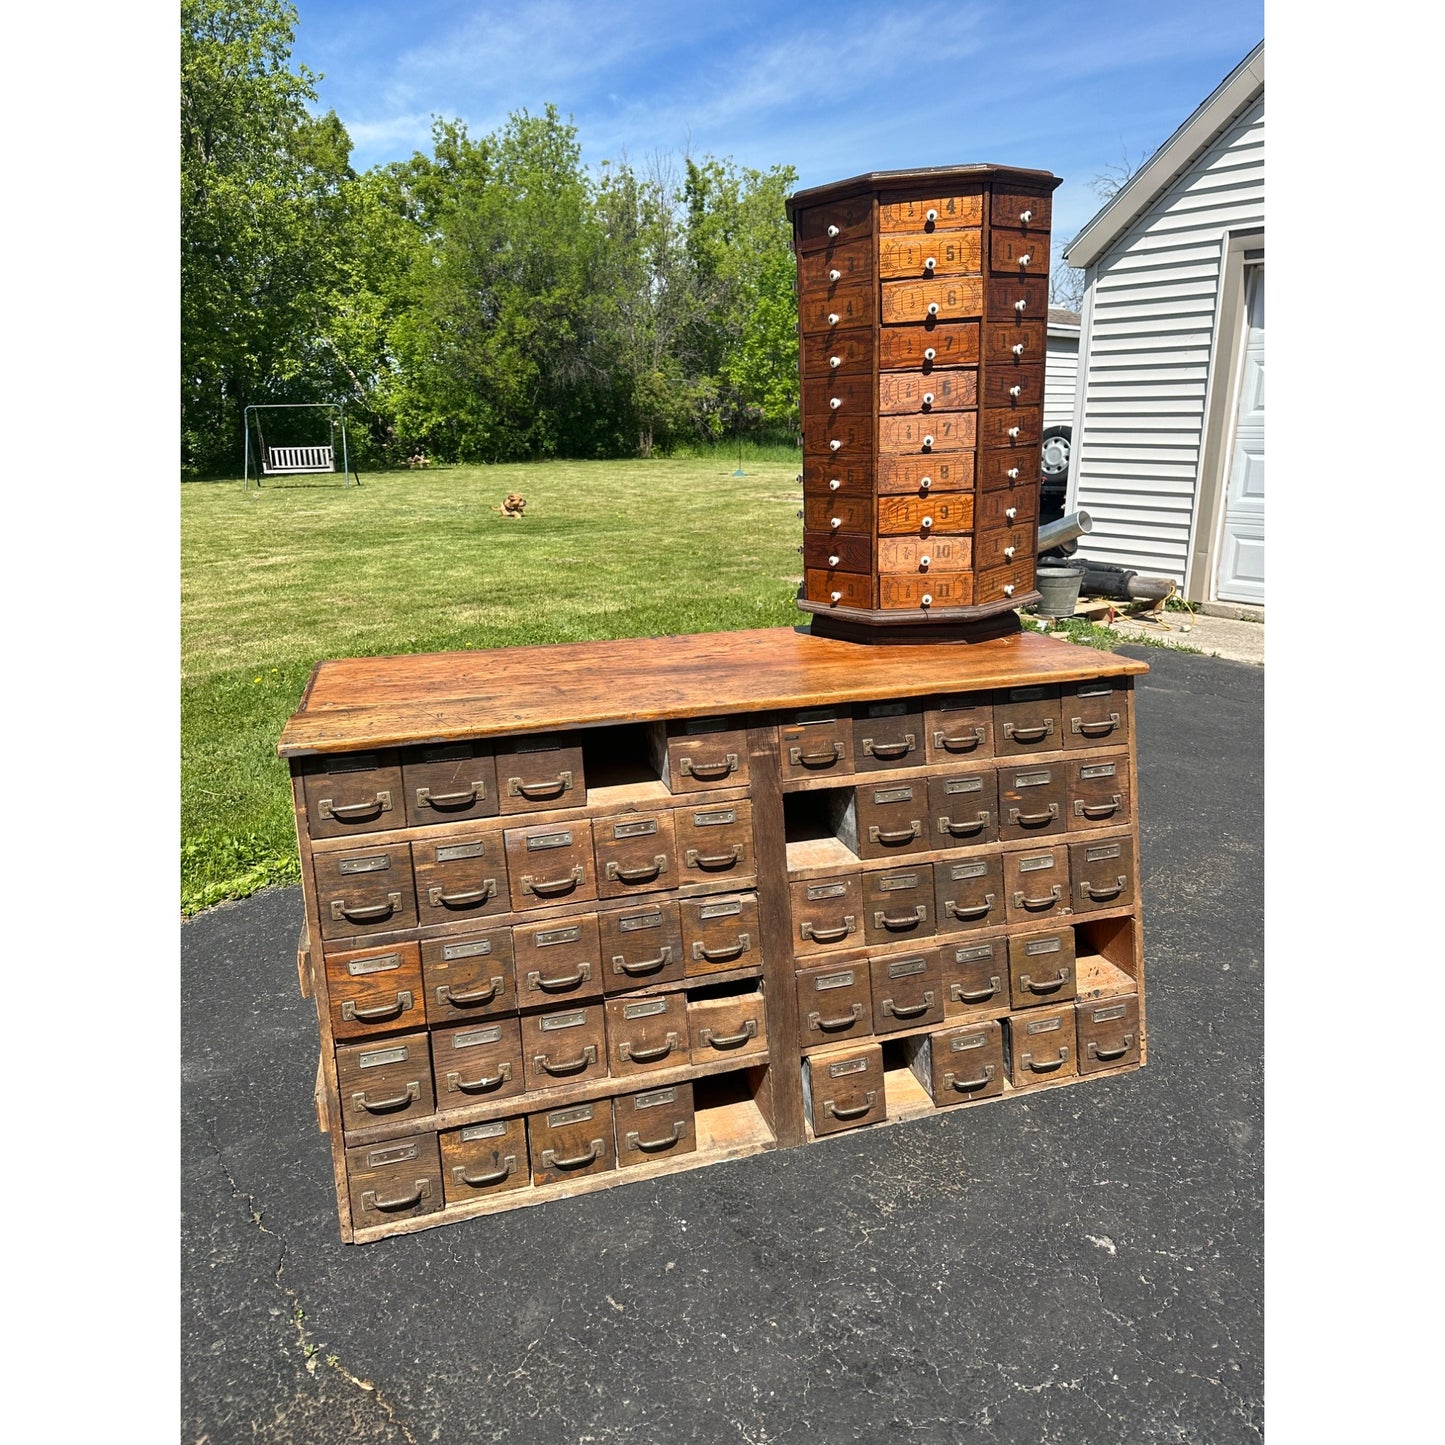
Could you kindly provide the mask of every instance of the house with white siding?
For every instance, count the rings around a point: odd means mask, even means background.
[[[1072,427],[1073,420],[1081,323],[1080,314],[1063,308],[1051,306],[1048,311],[1046,338],[1046,361],[1043,424],[1045,428],[1060,426]]]
[[[1264,605],[1264,47],[1262,41],[1081,231],[1064,254],[1069,265],[1084,268],[1085,281],[1066,508],[1087,510],[1095,525],[1079,546],[1079,556],[1173,579],[1189,601]]]

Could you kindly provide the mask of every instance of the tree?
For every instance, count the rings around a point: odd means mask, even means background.
[[[1081,311],[1085,287],[1083,270],[1066,265],[1063,258],[1065,252],[1077,237],[1073,237],[1058,248],[1059,259],[1052,268],[1050,279],[1050,304],[1076,312]],[[1113,199],[1142,167],[1151,153],[1146,151],[1135,157],[1130,156],[1127,146],[1121,142],[1121,159],[1119,163],[1108,165],[1088,183],[1091,190],[1105,203]]]

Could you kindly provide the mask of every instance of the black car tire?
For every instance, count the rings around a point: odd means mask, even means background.
[[[1045,485],[1052,482],[1063,483],[1067,477],[1071,452],[1071,436],[1072,430],[1070,426],[1053,426],[1044,429],[1041,440],[1041,475]]]

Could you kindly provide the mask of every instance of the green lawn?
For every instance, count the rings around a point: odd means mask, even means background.
[[[239,481],[182,486],[182,908],[186,913],[299,877],[287,769],[275,754],[276,741],[318,659],[790,625],[804,619],[793,603],[800,572],[799,460],[744,456],[741,478],[736,453],[708,458],[469,467],[363,475],[363,486],[342,489],[337,478],[298,478],[243,492]],[[494,511],[510,490],[527,497],[526,516],[513,522]]]

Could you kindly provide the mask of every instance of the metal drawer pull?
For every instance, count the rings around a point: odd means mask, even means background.
[[[680,1119],[674,1122],[671,1134],[652,1140],[641,1140],[637,1131],[629,1131],[625,1137],[626,1143],[629,1148],[645,1152],[660,1152],[672,1147],[681,1141],[686,1131],[686,1120]]]
[[[913,750],[916,745],[915,735],[907,732],[901,740],[894,742],[876,742],[872,739],[865,739],[863,743],[864,751],[871,756],[882,759],[891,759],[901,757]]]
[[[633,1046],[630,1041],[624,1040],[619,1043],[619,1055],[623,1060],[641,1063],[651,1062],[667,1057],[680,1042],[679,1035],[675,1032],[669,1030],[662,1044],[654,1048],[638,1049]]]
[[[1089,805],[1080,800],[1075,800],[1075,815],[1091,819],[1099,819],[1108,818],[1120,808],[1122,799],[1120,794],[1114,794],[1111,802]]]
[[[847,1014],[824,1019],[817,1011],[810,1012],[807,1017],[809,1028],[823,1032],[835,1032],[850,1028],[862,1017],[863,1005],[855,1002]]]
[[[384,1113],[396,1111],[419,1099],[419,1084],[414,1079],[406,1084],[402,1093],[377,1100],[369,1100],[365,1092],[357,1092],[352,1095],[353,1104],[370,1113]]]
[[[1009,820],[1011,824],[1028,827],[1044,825],[1058,818],[1058,804],[1050,804],[1047,810],[1042,812],[1025,814],[1016,808],[1010,808],[1009,813]]]
[[[655,855],[651,865],[643,865],[633,868],[624,868],[615,861],[609,861],[606,866],[605,875],[609,880],[627,882],[646,881],[654,879],[667,869],[668,863],[666,854]]]
[[[474,1188],[485,1188],[502,1182],[516,1171],[516,1155],[506,1155],[503,1160],[502,1169],[485,1174],[477,1175],[467,1175],[464,1166],[454,1166],[453,1171],[454,1180]]]
[[[711,962],[722,962],[738,957],[750,949],[750,934],[740,933],[733,944],[710,951],[702,942],[694,942],[692,951],[694,960],[702,959]]]
[[[463,1080],[458,1073],[448,1073],[446,1077],[449,1090],[471,1093],[482,1093],[489,1092],[509,1080],[511,1076],[512,1066],[510,1061],[504,1061],[499,1064],[497,1073],[491,1076],[483,1075],[471,1080]]]
[[[585,872],[583,865],[576,865],[569,872],[556,879],[538,880],[529,875],[523,875],[522,880],[523,891],[533,893],[539,896],[551,896],[571,891],[584,882]]]
[[[988,825],[990,817],[989,812],[981,811],[973,821],[956,821],[947,816],[939,817],[939,832],[954,837],[969,837],[981,832]]]
[[[999,976],[993,976],[990,980],[990,985],[988,989],[972,991],[964,991],[961,985],[954,985],[951,991],[952,1000],[959,1002],[972,1003],[984,1002],[993,997],[1000,990],[1001,980]]]
[[[932,990],[926,990],[923,996],[923,1002],[915,1006],[900,1007],[890,998],[883,1000],[882,1007],[885,1014],[900,1019],[907,1019],[917,1017],[931,1010],[934,1005],[934,994]]]
[[[1065,967],[1060,969],[1057,978],[1035,982],[1030,975],[1020,975],[1020,984],[1032,993],[1041,995],[1051,993],[1064,986],[1069,977],[1069,970]]]
[[[985,733],[983,727],[978,727],[972,735],[965,734],[950,736],[936,731],[933,736],[934,745],[951,752],[970,752],[976,749],[984,739]]]
[[[544,1149],[542,1153],[542,1161],[545,1168],[553,1168],[567,1170],[585,1167],[594,1162],[601,1156],[604,1147],[602,1139],[598,1138],[590,1141],[589,1151],[583,1155],[560,1158],[553,1149]]]
[[[351,804],[336,805],[331,799],[321,799],[318,803],[318,812],[321,817],[347,821],[371,818],[391,809],[391,796],[389,791],[377,791],[373,800]]]
[[[493,975],[489,982],[489,986],[459,993],[453,990],[450,985],[440,985],[437,989],[437,1000],[439,1004],[464,1008],[490,1002],[497,996],[504,986],[504,975]]]
[[[429,806],[441,809],[461,808],[484,799],[486,795],[485,784],[479,781],[472,784],[467,791],[448,794],[435,794],[425,787],[418,788],[416,792],[416,801],[418,806]]]
[[[756,1019],[747,1019],[740,1032],[730,1035],[716,1035],[708,1028],[701,1029],[699,1035],[700,1040],[704,1045],[720,1050],[724,1050],[738,1047],[755,1038],[757,1034]]]
[[[397,992],[394,1002],[365,1007],[359,1006],[351,999],[343,1002],[341,1011],[343,1020],[349,1021],[370,1022],[394,1018],[412,1007],[414,995],[408,990],[402,990]]]
[[[984,903],[974,906],[962,907],[951,901],[945,905],[945,912],[961,921],[969,921],[986,916],[993,906],[996,896],[991,892],[984,895]],[[998,988],[996,980],[994,987]]]
[[[1089,737],[1095,737],[1106,736],[1120,725],[1120,715],[1116,713],[1111,713],[1108,719],[1094,722],[1084,722],[1081,718],[1075,717],[1071,720],[1072,729],[1074,733]]]
[[[882,911],[875,911],[874,916],[875,927],[881,927],[893,931],[901,931],[914,928],[924,921],[926,914],[925,905],[918,905],[914,911],[903,915],[891,915]]]
[[[1112,888],[1096,889],[1092,883],[1087,880],[1083,880],[1081,885],[1084,891],[1093,902],[1108,901],[1118,897],[1125,887],[1127,882],[1126,877],[1122,875],[1117,875],[1115,884]]]
[[[597,1054],[595,1045],[587,1044],[576,1058],[558,1062],[551,1061],[544,1055],[534,1055],[534,1065],[547,1074],[560,1077],[578,1073],[597,1062]]]
[[[743,859],[744,845],[738,842],[727,852],[719,854],[701,854],[695,849],[688,849],[686,855],[687,866],[708,870],[720,870],[729,868]]]
[[[559,796],[572,787],[573,777],[571,771],[561,771],[554,780],[528,782],[516,777],[510,778],[508,782],[510,796],[520,795],[530,800],[550,799]]]
[[[950,1073],[944,1073],[944,1086],[960,1093],[974,1091],[987,1085],[994,1076],[995,1068],[994,1064],[986,1064],[981,1077],[971,1080],[960,1080]]]
[[[557,977],[544,978],[539,971],[530,971],[526,976],[528,986],[533,989],[548,992],[564,991],[573,988],[590,978],[591,968],[590,963],[585,962],[578,965],[577,969],[573,974]]]
[[[875,825],[869,827],[869,841],[886,845],[896,845],[905,843],[921,836],[922,830],[918,820],[913,820],[908,828],[895,830],[882,830]]]
[[[657,958],[628,962],[623,957],[614,957],[614,971],[631,976],[637,976],[657,971],[671,962],[671,946],[667,945],[662,947]]]
[[[1053,719],[1046,719],[1044,723],[1035,727],[1021,728],[1011,723],[1005,723],[1004,729],[1005,735],[1015,741],[1027,743],[1039,741],[1051,735],[1053,731]]]
[[[800,935],[803,939],[824,944],[839,941],[856,931],[856,918],[852,915],[847,915],[840,926],[826,929],[817,927],[811,920],[805,921],[800,925]]]
[[[383,1212],[394,1212],[413,1208],[430,1193],[430,1185],[428,1180],[418,1180],[410,1193],[393,1197],[381,1198],[373,1191],[365,1191],[362,1196],[363,1207]]]
[[[727,753],[721,760],[706,762],[695,761],[689,757],[682,758],[679,765],[679,772],[684,776],[691,776],[703,779],[725,776],[738,769],[739,761],[737,753]]]
[[[865,1096],[865,1100],[861,1105],[840,1107],[832,1100],[824,1100],[824,1112],[837,1120],[847,1120],[862,1117],[872,1110],[876,1102],[877,1096],[876,1090],[868,1090]]]
[[[789,752],[789,763],[794,766],[827,766],[841,759],[844,754],[844,744],[839,741],[833,743],[830,749],[824,751],[805,753],[798,747],[790,747]]]
[[[1060,1046],[1058,1050],[1058,1058],[1045,1063],[1035,1061],[1033,1055],[1027,1052],[1021,1054],[1020,1061],[1025,1068],[1035,1072],[1048,1072],[1058,1068],[1067,1061],[1069,1053],[1068,1046]]]
[[[400,908],[401,896],[399,892],[388,893],[386,901],[373,905],[348,907],[344,899],[332,900],[331,909],[333,919],[342,919],[357,923],[375,921],[388,917]]]
[[[1101,1061],[1109,1061],[1124,1056],[1132,1049],[1135,1037],[1131,1034],[1124,1034],[1122,1047],[1115,1049],[1102,1049],[1096,1041],[1090,1041],[1087,1047],[1088,1055]]]
[[[447,894],[442,887],[429,887],[428,892],[429,903],[433,906],[458,907],[469,907],[486,901],[496,895],[497,888],[495,879],[485,879],[478,889]]]
[[[1036,911],[1050,907],[1061,898],[1061,885],[1055,885],[1049,893],[1040,897],[1028,898],[1020,891],[1015,891],[1013,898],[1015,907],[1020,907]]]

